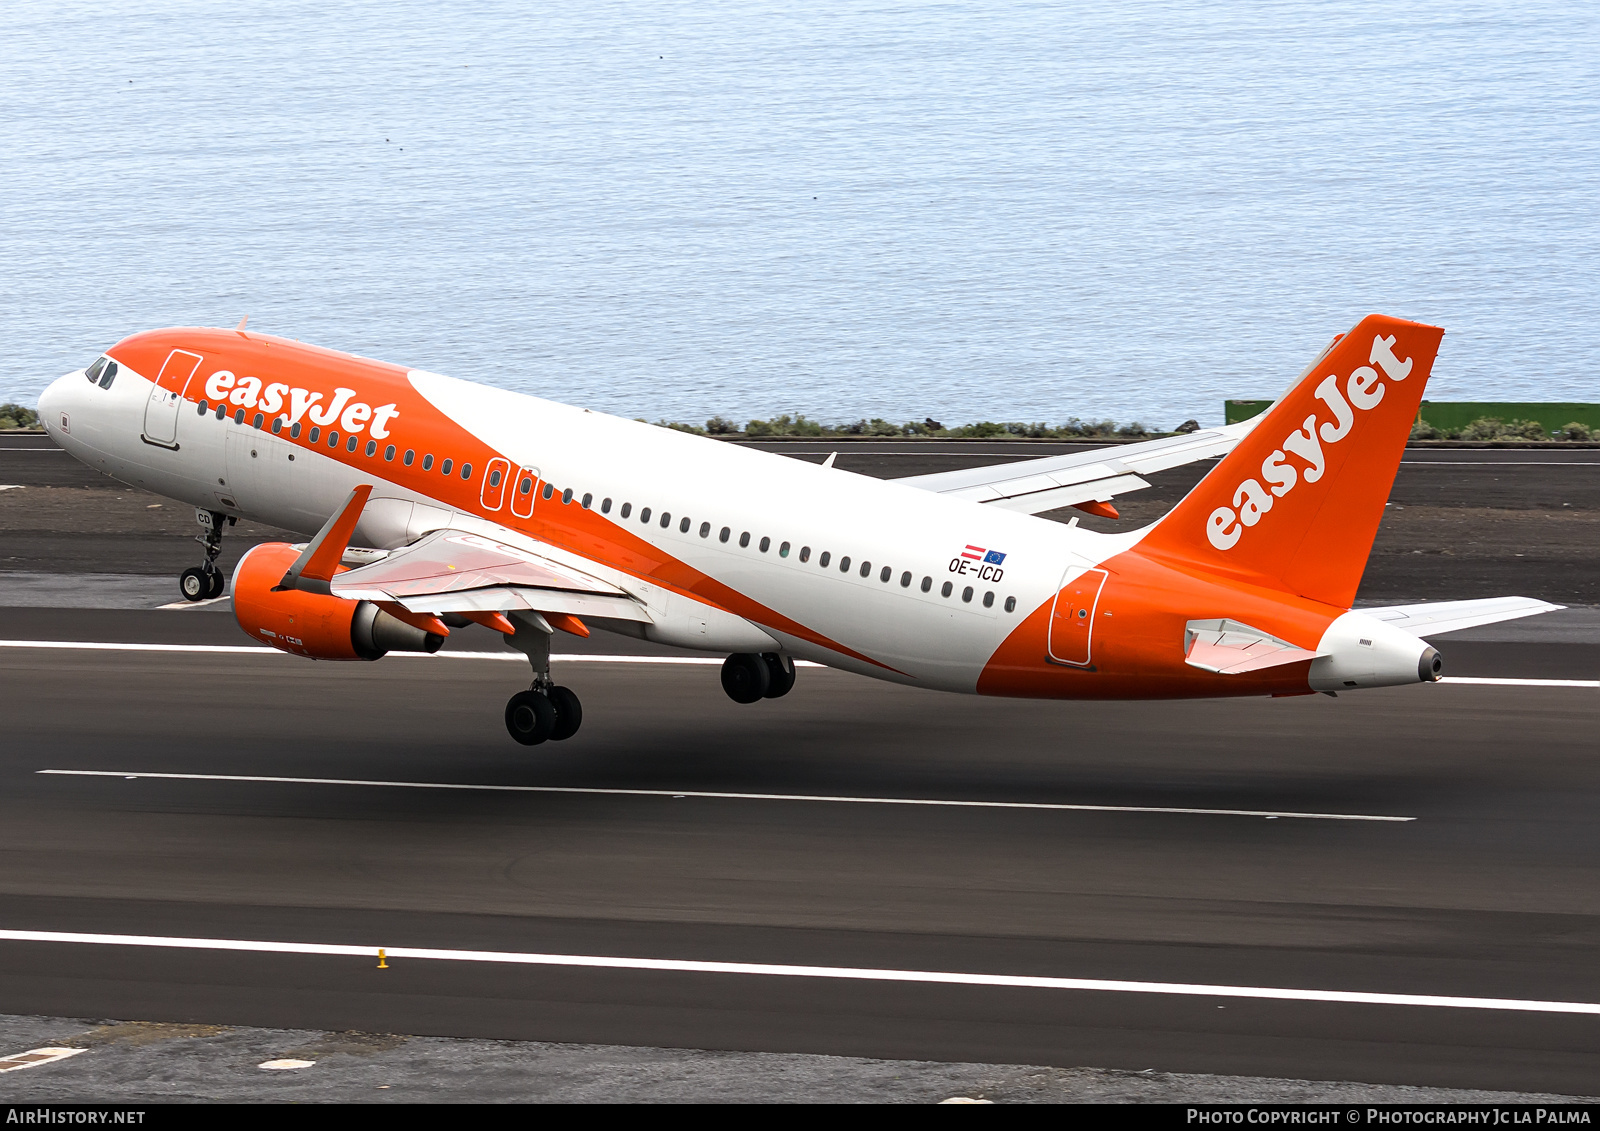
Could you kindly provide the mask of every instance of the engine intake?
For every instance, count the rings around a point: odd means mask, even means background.
[[[405,623],[369,602],[348,600],[334,596],[279,588],[279,582],[300,553],[288,543],[268,543],[250,549],[235,570],[232,587],[235,618],[245,634],[291,654],[326,660],[376,660],[390,651],[434,653],[442,646],[443,637]]]

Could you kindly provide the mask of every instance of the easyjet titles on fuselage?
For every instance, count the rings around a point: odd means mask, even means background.
[[[231,370],[221,369],[211,374],[203,386],[207,399],[247,409],[257,409],[272,418],[276,413],[286,427],[292,427],[303,418],[322,428],[337,423],[348,434],[360,434],[365,428],[375,440],[389,437],[388,423],[400,415],[396,402],[374,407],[357,399],[357,390],[336,386],[331,401],[322,406],[324,394],[278,382],[263,384],[262,379],[252,376],[237,377]]]

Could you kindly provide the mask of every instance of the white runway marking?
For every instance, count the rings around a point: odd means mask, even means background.
[[[1437,682],[1471,685],[1542,687],[1594,688],[1600,688],[1600,680],[1480,677],[1456,677],[1444,676]]]
[[[86,777],[281,784],[466,791],[649,797],[676,799],[688,798],[964,808],[1229,816],[1375,822],[1412,822],[1416,817],[1263,810],[957,800],[680,790],[421,782],[252,775],[233,775],[99,770],[43,769],[36,774]]]
[[[182,600],[157,606],[157,610],[179,610],[200,608],[231,599],[231,595],[225,595],[220,597],[195,601]]]
[[[938,971],[666,959],[427,948],[384,947],[388,961],[406,959],[560,967],[765,976],[1016,988],[1383,1005],[1589,1015],[1600,1015],[1600,1003],[1416,994],[994,974]],[[377,946],[42,931],[0,930],[0,941],[63,943],[239,952],[378,958]]]
[[[0,491],[6,491],[18,489],[25,489],[25,485],[8,485],[0,484]]]
[[[88,650],[164,652],[208,654],[238,654],[262,656],[291,656],[276,649],[249,645],[216,645],[71,641],[0,640],[0,648],[67,650]],[[564,663],[582,662],[681,665],[721,665],[724,660],[716,657],[595,654],[553,654],[550,661]],[[388,658],[487,660],[526,663],[526,658],[518,652],[442,651],[434,654],[418,653],[390,653]],[[826,666],[810,661],[796,660],[796,667],[821,667]],[[184,604],[170,607],[185,607],[189,603]]]

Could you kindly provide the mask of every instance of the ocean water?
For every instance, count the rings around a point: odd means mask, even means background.
[[[801,412],[820,419],[1116,419],[1169,427],[1189,416],[1217,422],[1225,396],[1275,396],[1331,335],[1376,310],[1446,326],[1432,398],[1600,401],[1600,5],[1577,3],[1390,2],[910,3],[370,3],[11,0],[0,8],[0,400],[32,401],[45,384],[131,331],[173,324],[232,325],[247,314],[253,328],[632,416],[688,420]]]

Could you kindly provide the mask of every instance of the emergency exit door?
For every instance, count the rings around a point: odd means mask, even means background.
[[[1054,662],[1077,666],[1089,666],[1092,655],[1092,637],[1100,594],[1108,573],[1101,569],[1084,569],[1074,566],[1067,569],[1053,605],[1047,646],[1049,657]]]

